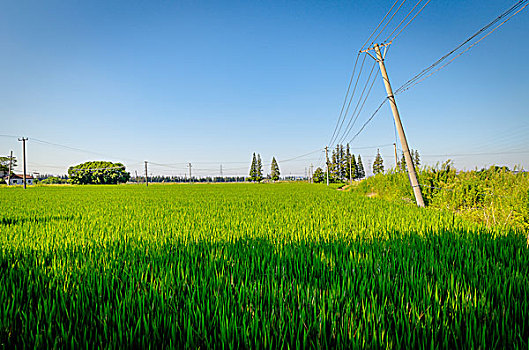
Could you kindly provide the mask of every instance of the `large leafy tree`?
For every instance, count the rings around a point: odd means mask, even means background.
[[[373,173],[376,175],[384,172],[384,169],[383,160],[378,149],[377,150],[377,154],[374,161],[373,166]]]
[[[74,184],[115,184],[127,182],[130,178],[130,173],[126,172],[125,166],[121,163],[114,163],[106,161],[90,161],[69,168],[68,171],[70,182]]]
[[[276,157],[273,157],[271,165],[271,178],[273,181],[277,181],[279,179],[280,173],[279,167],[275,158]]]
[[[324,172],[321,167],[319,167],[314,171],[313,176],[313,182],[316,183],[321,183],[325,181],[325,176]]]
[[[0,159],[0,172],[7,174],[9,171],[9,163],[10,157],[8,156],[1,156]],[[17,162],[15,157],[12,157],[12,169],[10,170],[13,170],[16,165],[16,161]],[[10,172],[13,173],[13,171]]]

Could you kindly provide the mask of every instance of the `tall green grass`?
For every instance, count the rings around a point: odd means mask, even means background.
[[[445,212],[420,209],[305,184],[237,184],[227,185],[104,186],[7,189],[0,191],[1,208],[0,229],[0,344],[6,347],[180,347],[278,348],[291,347],[528,347],[529,254],[523,234],[510,229],[487,228]]]
[[[490,226],[509,227],[515,227],[521,230],[529,230],[529,173],[514,173],[505,169],[492,167],[486,170],[461,172],[458,173],[447,162],[440,167],[429,167],[419,170],[419,180],[425,202],[428,207],[452,210],[464,217]],[[411,189],[407,173],[398,171],[391,171],[367,179],[355,187],[355,192],[363,194],[375,194],[384,199],[411,202],[415,202]]]

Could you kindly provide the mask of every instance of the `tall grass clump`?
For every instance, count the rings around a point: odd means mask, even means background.
[[[515,227],[521,230],[529,230],[529,173],[525,172],[510,171],[506,168],[492,167],[480,170],[457,172],[448,162],[439,167],[426,167],[419,170],[418,175],[425,203],[430,207],[451,210],[465,217],[490,226]],[[384,199],[410,202],[414,202],[414,198],[406,172],[391,170],[389,172],[369,178],[358,185],[354,191],[365,194],[375,194]]]

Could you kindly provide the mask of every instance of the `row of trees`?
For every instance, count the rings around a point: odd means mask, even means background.
[[[365,171],[360,154],[356,157],[351,153],[349,143],[345,147],[340,143],[332,152],[331,158],[328,165],[329,169],[329,182],[345,182],[350,179],[360,179],[365,177]],[[318,183],[326,181],[326,174],[324,169],[318,167],[313,174],[313,182]]]
[[[257,154],[253,153],[252,162],[250,168],[249,174],[248,181],[258,182],[264,179],[262,162],[260,154]],[[274,156],[271,163],[271,173],[269,176],[271,180],[275,181],[279,180],[280,174],[279,166]]]
[[[383,159],[378,149],[377,150],[377,154],[373,163],[373,172],[375,175],[384,172],[384,168]],[[410,153],[414,167],[417,168],[420,166],[420,156],[418,151],[411,149]],[[407,167],[405,157],[403,151],[400,159],[397,163],[397,171],[407,171]]]

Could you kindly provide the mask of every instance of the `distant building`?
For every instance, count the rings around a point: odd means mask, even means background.
[[[22,185],[23,183],[23,179],[24,179],[23,175],[14,174],[10,177],[9,184],[10,185]],[[29,175],[26,175],[26,184],[29,185],[33,185],[33,181],[34,181],[33,177]],[[5,179],[6,179],[7,182],[7,176]]]

